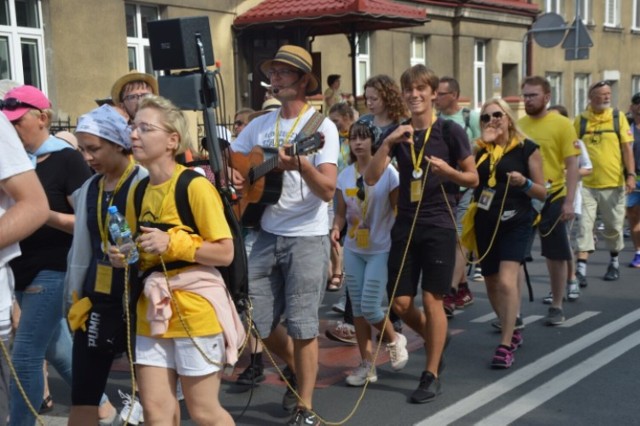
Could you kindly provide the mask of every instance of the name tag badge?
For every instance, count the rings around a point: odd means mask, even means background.
[[[112,278],[113,270],[111,264],[107,262],[98,261],[97,264],[95,287],[96,293],[111,294],[112,284]]]
[[[478,208],[480,208],[487,211],[489,210],[495,195],[495,190],[494,190],[490,188],[486,188],[482,190],[478,203]]]
[[[367,228],[359,228],[356,232],[356,246],[359,248],[364,249],[369,247],[369,229]]]
[[[346,195],[349,197],[355,197],[357,196],[358,188],[347,188],[346,191]]]
[[[419,201],[422,193],[422,181],[420,180],[411,180],[410,191],[410,200],[413,204],[414,203]]]

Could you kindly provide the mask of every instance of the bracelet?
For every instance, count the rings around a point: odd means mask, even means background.
[[[634,173],[628,172],[630,173],[626,173],[626,176],[627,178],[630,177],[636,178],[636,174]]]
[[[531,179],[527,179],[526,183],[521,187],[521,190],[526,193],[527,192],[532,188],[533,184],[533,183]]]

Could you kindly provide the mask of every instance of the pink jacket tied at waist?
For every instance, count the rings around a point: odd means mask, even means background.
[[[192,292],[204,298],[211,304],[215,311],[219,322],[223,330],[226,348],[226,363],[233,366],[238,360],[238,350],[244,342],[246,336],[244,328],[219,271],[214,267],[198,265],[185,269],[181,272],[169,278],[169,284],[172,290],[179,290]],[[147,315],[152,335],[157,336],[167,331],[169,321],[172,316],[172,305],[166,278],[162,272],[154,272],[145,280],[144,293],[149,301]]]

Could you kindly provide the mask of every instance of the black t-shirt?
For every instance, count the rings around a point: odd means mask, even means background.
[[[38,273],[43,270],[66,271],[67,265],[67,256],[72,240],[72,235],[49,226],[44,225],[28,237],[20,242],[21,256],[10,262],[16,281],[16,290],[22,291],[29,285]],[[72,149],[63,149],[63,150],[51,153],[49,157],[37,164],[36,172],[47,196],[50,210],[63,213],[74,214],[73,209],[66,198],[82,185],[91,174],[90,169],[79,152]]]
[[[423,193],[417,223],[421,225],[427,225],[450,229],[455,229],[455,224],[452,219],[456,214],[456,195],[458,191],[458,185],[450,185],[449,181],[429,171]],[[471,155],[468,138],[462,126],[453,125],[449,122],[445,124],[448,128],[449,140],[445,142],[443,132],[445,120],[439,119],[433,123],[431,132],[424,151],[421,166],[423,173],[426,169],[427,162],[424,158],[425,155],[438,157],[453,167],[457,167],[458,161],[462,160]],[[408,144],[400,143],[395,145],[389,155],[397,159],[400,178],[398,210],[397,220],[413,220],[417,203],[412,203],[410,196],[413,166],[411,152],[412,147]],[[426,130],[416,130],[414,134],[414,148],[417,156],[422,148]],[[441,184],[445,185],[447,199],[444,198]]]

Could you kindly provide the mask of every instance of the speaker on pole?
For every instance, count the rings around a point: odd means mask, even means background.
[[[197,68],[200,64],[198,48],[194,42],[196,34],[200,35],[204,49],[205,65],[214,65],[214,58],[208,17],[202,16],[153,21],[147,23],[153,69],[157,71],[164,70]]]

